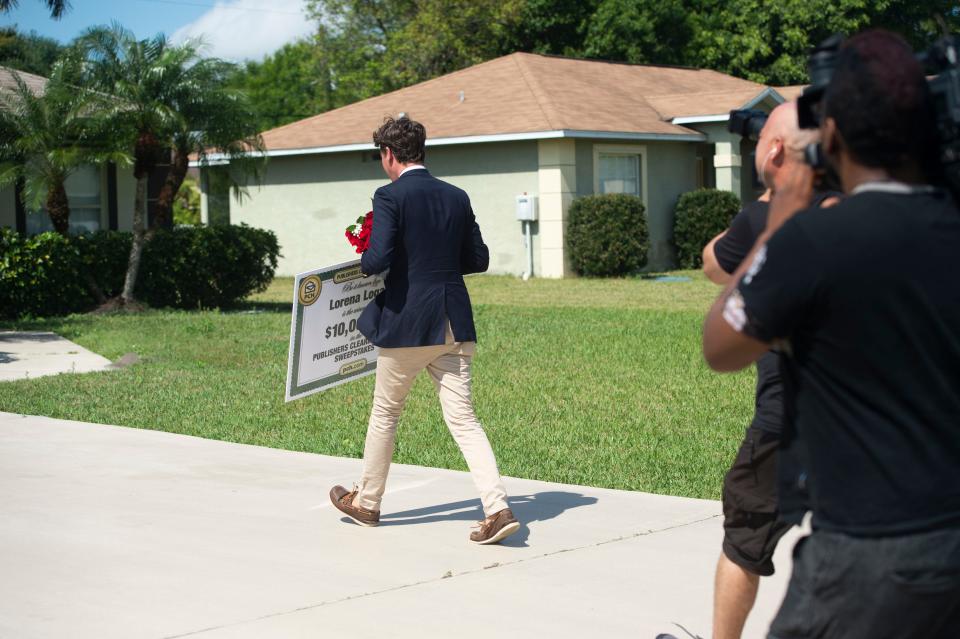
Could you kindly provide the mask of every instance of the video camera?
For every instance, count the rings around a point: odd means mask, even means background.
[[[763,111],[751,109],[730,110],[728,125],[729,131],[756,142],[760,133],[767,121],[769,114]],[[824,162],[816,163],[806,159],[816,170],[816,188],[822,191],[841,191],[839,178],[833,168]],[[812,146],[819,150],[819,145],[812,145],[805,150],[805,157],[809,158]],[[755,176],[755,180],[759,180],[759,176]]]
[[[934,43],[928,50],[917,55],[918,59],[933,76],[927,81],[934,105],[939,139],[940,162],[948,185],[955,195],[960,195],[960,56],[960,39],[951,35],[945,35]],[[838,50],[844,41],[842,36],[835,34],[816,47],[809,57],[808,68],[812,82],[798,99],[798,123],[801,128],[818,128],[822,117],[823,98],[832,77]],[[806,160],[815,167],[822,167],[824,163],[822,151],[818,145],[811,145],[805,152]]]
[[[742,137],[747,138],[756,142],[762,129],[766,122],[769,114],[763,111],[752,109],[731,110],[728,122],[728,128],[729,132],[737,134]]]

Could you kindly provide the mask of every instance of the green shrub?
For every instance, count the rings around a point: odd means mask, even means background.
[[[567,241],[572,268],[580,275],[598,277],[623,275],[635,272],[646,263],[649,244],[647,226],[642,200],[638,196],[622,194],[604,194],[577,198],[570,207],[567,234]]]
[[[85,234],[73,238],[79,252],[82,263],[87,272],[93,275],[93,279],[106,297],[110,298],[121,294],[127,268],[132,239],[131,233],[111,231],[99,231]]]
[[[175,225],[187,224],[192,225],[197,225],[201,223],[200,206],[200,190],[199,185],[196,179],[188,176],[184,180],[174,199],[173,208],[173,221]]]
[[[219,226],[215,227],[184,227],[159,231],[144,247],[135,295],[141,301],[154,307],[205,308],[231,306],[251,293],[264,290],[273,278],[280,250],[273,232],[243,226]],[[8,229],[0,229],[0,317],[44,316],[91,310],[95,304],[82,275],[89,272],[107,297],[117,296],[122,290],[132,238],[129,232],[105,231],[68,238],[50,232],[26,238]]]
[[[71,240],[53,232],[46,232],[26,239],[10,229],[0,228],[0,316],[6,317],[58,315],[89,306],[92,300],[80,276],[82,266],[78,250]]]
[[[228,306],[242,299],[251,293],[265,290],[272,279],[276,268],[279,249],[276,237],[272,232],[246,226],[222,225],[223,226],[178,227],[170,231],[161,231],[145,246],[136,296],[152,306],[168,306],[182,308],[203,308]]]
[[[741,207],[740,201],[733,193],[714,189],[701,189],[683,194],[678,200],[675,211],[674,239],[679,266],[687,269],[700,268],[702,264],[702,249],[715,236],[729,227],[731,221]]]

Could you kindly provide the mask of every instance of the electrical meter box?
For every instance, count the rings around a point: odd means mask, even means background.
[[[537,196],[524,194],[516,196],[516,218],[520,221],[537,221],[538,207]]]

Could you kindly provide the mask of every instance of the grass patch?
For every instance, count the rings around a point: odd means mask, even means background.
[[[754,379],[751,373],[723,376],[710,373],[699,355],[702,314],[717,290],[696,272],[691,282],[656,282],[645,280],[530,280],[494,276],[468,277],[480,339],[473,372],[477,413],[489,432],[503,474],[536,479],[718,499],[721,478],[751,417]],[[142,362],[122,371],[53,377],[0,384],[0,410],[160,430],[257,445],[351,457],[361,457],[373,386],[372,376],[286,405],[283,400],[293,279],[279,277],[265,293],[252,296],[238,312],[150,311],[141,315],[76,316],[3,324],[2,329],[51,330],[113,360],[130,351],[141,355]],[[422,376],[414,386],[399,428],[395,461],[464,470],[464,462],[446,429],[431,384]]]

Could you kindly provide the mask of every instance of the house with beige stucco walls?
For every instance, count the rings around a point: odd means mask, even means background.
[[[70,174],[65,183],[70,209],[70,233],[78,233],[110,229],[131,231],[136,183],[131,166],[118,166],[112,163],[101,165],[88,164],[81,166]],[[0,227],[8,227],[28,236],[54,229],[45,209],[30,210],[23,201],[21,183],[0,187]],[[16,88],[15,75],[19,76],[31,91],[37,94],[42,93],[47,82],[44,77],[0,66],[0,105],[6,99],[15,99],[12,95]],[[147,197],[148,219],[152,220],[153,208],[162,183],[167,165],[161,164],[149,180]]]
[[[771,109],[786,99],[777,89],[709,70],[602,62],[523,53],[515,53],[428,81],[263,132],[268,162],[262,183],[248,185],[245,197],[233,198],[215,175],[226,168],[215,164],[202,167],[202,218],[265,228],[277,233],[282,253],[278,274],[289,275],[357,257],[343,237],[343,229],[371,207],[372,193],[387,181],[370,138],[385,117],[403,113],[425,124],[428,135],[426,165],[434,175],[467,191],[491,255],[490,272],[520,274],[527,270],[528,253],[532,253],[533,276],[560,278],[570,274],[565,239],[567,213],[574,198],[597,193],[632,193],[641,197],[646,207],[651,242],[649,267],[662,270],[675,264],[672,246],[673,209],[680,194],[703,186],[730,190],[746,201],[758,194],[750,157],[754,144],[726,131],[729,110],[743,108]],[[517,196],[536,196],[537,218],[531,225],[531,245],[517,214]]]

